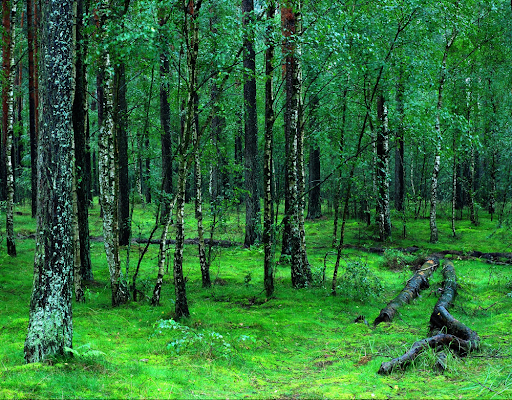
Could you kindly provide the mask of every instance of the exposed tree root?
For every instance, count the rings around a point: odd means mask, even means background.
[[[376,326],[382,322],[391,322],[396,314],[397,309],[403,305],[408,303],[418,296],[420,291],[429,287],[429,278],[437,268],[439,265],[439,261],[437,257],[429,257],[419,270],[410,278],[405,287],[398,296],[393,299],[384,309],[382,309],[379,315],[374,322],[374,326]]]
[[[446,346],[462,354],[466,354],[479,348],[480,344],[480,339],[477,333],[453,317],[447,310],[451,306],[456,293],[457,284],[455,270],[452,262],[448,261],[444,263],[443,272],[444,281],[443,286],[443,292],[436,305],[430,319],[430,325],[431,331],[436,332],[433,336],[416,342],[412,346],[410,350],[403,355],[388,362],[382,363],[378,373],[383,375],[391,373],[395,369],[403,369],[409,364],[426,348],[437,348]]]

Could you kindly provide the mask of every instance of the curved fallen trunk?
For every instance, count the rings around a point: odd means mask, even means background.
[[[380,367],[378,373],[382,375],[390,374],[394,369],[402,369],[412,362],[423,350],[429,347],[434,348],[442,347],[446,346],[460,352],[468,352],[473,349],[472,344],[470,341],[462,339],[454,335],[450,334],[439,333],[439,334],[433,336],[416,342],[412,345],[411,349],[402,356],[395,358],[388,362],[383,362]]]
[[[439,265],[439,261],[437,257],[429,257],[425,263],[422,266],[407,283],[405,287],[398,296],[393,299],[384,309],[382,309],[379,315],[374,322],[374,326],[376,326],[382,322],[392,322],[398,308],[405,304],[409,303],[418,296],[419,292],[424,289],[429,287],[429,278],[437,268]]]
[[[429,347],[434,348],[446,346],[462,354],[468,353],[479,348],[480,344],[480,339],[477,333],[453,317],[447,310],[451,306],[456,293],[457,284],[453,262],[447,261],[443,268],[443,291],[431,315],[430,322],[431,331],[436,332],[434,336],[415,342],[412,346],[410,350],[403,355],[388,362],[382,363],[378,373],[383,375],[389,374],[395,369],[402,369],[412,362],[423,350]]]
[[[457,285],[456,280],[456,276],[453,263],[450,261],[446,261],[443,267],[443,276],[444,280],[443,287],[443,292],[435,306],[430,318],[430,326],[431,332],[440,331],[445,331],[460,338],[469,342],[470,346],[467,350],[474,350],[478,348],[480,344],[480,339],[477,333],[455,318],[448,312],[448,308],[452,305],[453,300],[456,294]]]

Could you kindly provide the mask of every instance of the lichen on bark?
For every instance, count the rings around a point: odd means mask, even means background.
[[[72,59],[72,51],[73,1],[68,0],[42,2],[42,20],[40,68],[41,74],[41,106],[40,135],[38,145],[38,199],[36,252],[34,266],[34,280],[30,306],[29,326],[24,349],[26,362],[41,362],[48,356],[65,353],[65,347],[72,347],[72,309],[71,305],[73,260],[72,237],[72,142],[73,134],[71,117],[73,72]]]

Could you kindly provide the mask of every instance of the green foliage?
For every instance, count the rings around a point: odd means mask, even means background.
[[[383,266],[390,269],[395,270],[401,270],[411,265],[417,260],[417,256],[410,254],[406,254],[400,250],[394,249],[386,249],[384,252],[384,259]]]
[[[345,268],[345,272],[340,279],[338,287],[339,292],[350,298],[358,301],[365,302],[374,299],[378,299],[383,290],[383,287],[380,279],[371,271],[366,262],[361,260],[357,261],[348,261]]]
[[[76,357],[87,359],[95,358],[104,356],[107,354],[103,352],[98,350],[96,350],[91,348],[91,344],[90,343],[86,343],[86,344],[80,346],[76,348],[74,348],[64,347],[64,351],[69,354]]]
[[[221,358],[228,359],[233,355],[235,348],[229,340],[229,336],[223,335],[217,332],[209,330],[197,331],[172,319],[157,321],[156,325],[158,334],[170,331],[171,336],[173,336],[173,340],[167,344],[167,349],[172,350],[176,355],[185,354],[193,354],[197,356],[209,358]],[[242,343],[248,341],[255,342],[255,339],[247,335],[242,335],[237,338],[237,343]]]

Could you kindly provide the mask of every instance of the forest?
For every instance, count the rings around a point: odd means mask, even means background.
[[[511,325],[512,195],[512,81],[509,66],[512,59],[512,4],[501,0],[370,0],[245,0],[3,0],[2,4],[1,65],[0,218],[6,222],[0,233],[0,398],[447,398],[508,398],[512,396]]]

